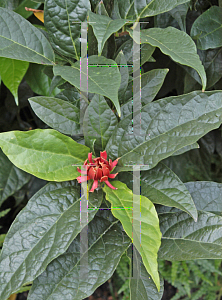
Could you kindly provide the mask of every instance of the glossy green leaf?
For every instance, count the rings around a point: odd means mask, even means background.
[[[194,202],[189,192],[186,187],[183,183],[177,176],[174,172],[162,163],[159,163],[156,167],[148,171],[142,171],[140,177],[141,190],[141,194],[149,199],[154,203],[159,204],[166,206],[175,207],[186,212],[196,221],[197,219],[197,210],[195,206]],[[132,174],[128,172],[124,172],[119,175],[119,179],[123,182],[127,184],[130,189],[133,189],[133,178]]]
[[[100,150],[104,150],[107,143],[113,131],[117,124],[117,119],[115,115],[111,109],[108,105],[103,96],[95,95],[91,101],[88,107],[84,117],[83,128],[85,140],[86,145],[90,147],[92,140],[95,140],[95,145],[94,143],[95,148]]]
[[[32,11],[26,11],[25,8],[26,7],[34,9],[38,9],[41,4],[41,2],[38,2],[30,0],[25,0],[21,1],[19,5],[14,9],[14,11],[26,19],[30,17],[33,13]]]
[[[209,212],[198,211],[198,221],[194,222],[192,218],[188,214],[179,212],[171,212],[159,214],[161,231],[163,236],[160,249],[157,256],[161,259],[165,259],[171,261],[199,259],[221,259],[222,253],[222,217]]]
[[[200,76],[202,81],[203,91],[206,87],[206,76],[204,68],[201,62],[197,53],[196,45],[195,44],[188,34],[177,29],[172,27],[169,27],[164,29],[160,28],[153,28],[142,30],[140,32],[141,43],[147,43],[159,48],[165,54],[170,56],[174,61],[179,63],[190,67],[196,70]],[[128,31],[133,39],[132,30]],[[135,42],[140,43],[139,36]]]
[[[43,272],[51,261],[66,251],[73,240],[81,230],[80,215],[80,188],[76,182],[53,183],[49,183],[33,196],[26,206],[17,217],[9,231],[5,240],[0,259],[0,300],[7,299],[8,296],[19,288],[25,283],[31,281]],[[101,205],[102,197],[101,190],[99,194],[95,193],[89,195],[89,207],[93,208]],[[93,209],[88,211],[88,221],[92,220],[97,210]]]
[[[55,88],[52,92],[50,88],[51,86],[51,82],[52,82],[51,78],[47,76],[44,72],[44,66],[35,64],[30,64],[30,65],[25,77],[26,81],[33,91],[34,92],[37,94],[44,96],[50,96],[52,93],[52,96],[54,96],[60,92],[60,89],[56,88]]]
[[[128,257],[131,259],[131,266],[136,266],[137,270],[139,270],[141,275],[136,278],[131,277],[130,280],[130,300],[161,300],[163,295],[164,287],[164,282],[162,277],[160,277],[160,289],[159,293],[151,277],[150,276],[141,260],[139,253],[138,254],[134,254],[136,250],[134,248],[133,259],[132,258],[132,248],[129,248],[127,252]]]
[[[191,35],[193,39],[197,40],[197,47],[200,49],[205,50],[211,48],[216,48],[222,46],[222,8],[217,6],[213,6],[207,10],[197,18],[193,25],[191,29]]]
[[[197,141],[202,136],[208,132],[218,127],[222,122],[222,93],[218,91],[214,92],[193,92],[189,94],[173,97],[163,99],[152,102],[144,106],[141,111],[141,134],[135,137],[132,132],[132,115],[130,114],[120,121],[106,147],[108,155],[111,159],[121,157],[118,163],[118,167],[124,167],[121,171],[133,169],[127,165],[141,164],[141,169],[151,169],[160,161],[165,158],[170,156],[178,150]],[[140,113],[139,111],[134,114],[135,116]],[[176,119],[175,115],[179,116]]]
[[[121,76],[121,83],[118,92],[118,97],[119,99],[123,98],[127,88],[129,79],[129,69],[127,65],[127,61],[124,55],[123,51],[120,51],[115,59],[115,60],[119,67],[119,69]]]
[[[30,179],[30,175],[19,169],[12,164],[4,153],[0,150],[0,166],[1,164],[0,173],[0,207],[4,200],[5,200],[10,196],[14,194],[14,193],[22,188]]]
[[[189,191],[193,199],[198,210],[201,210],[210,212],[222,215],[222,184],[210,181],[198,181],[196,182],[189,182],[185,183],[185,185]]]
[[[120,108],[118,100],[118,90],[120,86],[121,80],[121,76],[117,65],[115,61],[102,57],[94,56],[90,56],[88,59],[89,68],[88,69],[88,93],[96,93],[108,97],[114,104],[117,110],[118,114],[120,114]],[[73,66],[60,66],[58,65],[54,67],[54,74],[59,75],[73,85],[80,89],[80,62],[76,62]]]
[[[46,38],[41,32],[22,17],[14,12],[4,8],[0,8],[0,57],[5,57],[25,61],[32,62],[40,64],[52,65],[54,61],[54,53],[50,44]]]
[[[113,33],[117,32],[126,24],[126,20],[122,19],[118,19],[114,20],[104,15],[99,15],[89,11],[89,21],[93,29],[93,31],[97,39],[98,43],[98,55],[101,55],[104,45],[107,40]]]
[[[0,67],[1,65],[0,72],[1,78],[6,87],[8,88],[13,95],[15,99],[16,104],[18,105],[18,88],[28,68],[29,64],[28,62],[16,60],[8,58],[0,57]]]
[[[200,148],[198,143],[194,142],[196,143],[191,144],[180,149],[173,153],[172,156],[175,156],[180,155],[186,152],[191,150]]]
[[[80,124],[79,117],[80,115],[79,108],[66,101],[57,98],[47,97],[34,97],[29,99],[32,108],[36,114],[41,120],[54,129],[58,130],[62,133],[69,135],[75,135],[80,133]]]
[[[44,8],[44,24],[48,32],[50,41],[55,50],[61,54],[69,57],[72,56],[79,59],[80,51],[80,40],[81,22],[86,21],[87,13],[91,6],[89,0],[72,0],[65,2],[58,0],[46,0]]]
[[[119,222],[110,216],[110,212],[105,210],[100,211],[88,225],[88,247],[87,251],[80,255],[80,235],[76,238],[65,253],[56,259],[47,267],[46,271],[35,280],[28,298],[30,300],[53,300],[59,300],[64,298],[64,287],[65,285],[66,300],[75,300],[84,299],[92,294],[96,288],[109,279],[112,275],[122,255],[130,245],[130,240],[125,233],[121,230]],[[81,275],[80,266],[81,259],[83,261],[86,256],[89,264],[84,267],[87,272],[88,278],[84,280],[84,276]]]
[[[44,130],[40,129],[28,131],[15,131],[0,133],[0,146],[4,152],[15,166],[23,170],[36,176],[36,177],[50,181],[65,181],[74,179],[79,176],[77,169],[73,164],[82,165],[87,157],[89,151],[88,147],[79,144],[72,139],[54,130],[48,129]]]
[[[141,221],[141,243],[140,240],[140,235],[133,237],[135,242],[137,241],[139,242],[134,244],[137,248],[139,244],[141,249],[138,249],[142,257],[143,262],[147,271],[151,276],[159,291],[160,287],[160,283],[158,271],[157,258],[157,254],[160,244],[161,234],[159,230],[159,223],[157,214],[154,206],[148,198],[141,196],[141,204],[133,203],[133,194],[131,190],[127,188],[127,186],[119,181],[115,181],[111,184],[118,189],[116,190],[111,189],[107,186],[103,187],[106,194],[106,198],[111,204],[111,210],[114,216],[121,221],[124,229],[129,237],[132,238],[132,221],[133,223],[132,207],[140,205],[141,216],[140,220],[136,220],[139,222]]]

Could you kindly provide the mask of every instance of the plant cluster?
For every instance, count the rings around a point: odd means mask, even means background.
[[[112,276],[125,252],[130,261],[131,276],[128,285],[131,300],[144,299],[160,300],[163,294],[163,280],[158,271],[158,259],[172,261],[174,266],[180,266],[174,262],[199,259],[221,259],[222,222],[221,179],[221,137],[219,128],[222,122],[221,22],[222,12],[221,4],[216,1],[163,0],[114,0],[110,1],[84,0],[44,0],[44,19],[42,10],[35,11],[36,15],[44,22],[44,26],[35,26],[26,20],[33,11],[24,9],[27,0],[13,6],[10,0],[0,1],[0,74],[5,86],[12,92],[16,105],[6,97],[1,114],[0,155],[2,179],[0,205],[13,194],[17,205],[26,202],[26,206],[20,210],[4,239],[0,260],[0,300],[6,300],[11,295],[32,284],[28,300],[80,300],[87,297]],[[17,88],[24,76],[25,94],[29,85],[28,101]],[[32,108],[32,120],[23,121],[26,107]],[[42,1],[37,1],[29,8],[38,9]],[[88,57],[83,55],[87,49],[86,39],[88,43]]]

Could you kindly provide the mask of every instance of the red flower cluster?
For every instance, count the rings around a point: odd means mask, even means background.
[[[94,181],[91,189],[90,192],[94,192],[94,191],[98,186],[98,181],[103,182],[104,182],[112,189],[116,189],[116,188],[112,186],[108,180],[108,178],[112,178],[112,179],[116,177],[118,173],[114,174],[110,174],[110,173],[117,164],[118,163],[118,159],[116,159],[113,163],[111,159],[110,158],[108,163],[107,159],[107,155],[106,151],[102,151],[104,152],[100,152],[100,157],[98,157],[94,159],[92,159],[92,153],[88,153],[88,159],[85,160],[83,167],[86,170],[81,170],[77,167],[78,172],[87,176],[81,176],[77,177],[77,179],[79,183],[84,182],[90,179],[93,179]]]

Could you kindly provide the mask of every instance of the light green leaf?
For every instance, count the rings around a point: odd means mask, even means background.
[[[55,258],[65,252],[73,240],[81,230],[80,215],[80,188],[76,182],[53,183],[49,183],[33,196],[29,201],[27,205],[16,218],[6,237],[0,259],[0,300],[5,299],[24,284],[34,279],[44,271],[49,263]],[[102,196],[102,191],[99,193],[90,193],[89,198],[89,206],[91,209],[88,213],[88,222],[92,220],[96,212],[95,206],[101,206]]]
[[[96,93],[108,97],[114,104],[117,110],[118,114],[120,114],[120,108],[118,98],[118,90],[120,86],[121,80],[121,76],[117,65],[115,61],[102,57],[94,56],[90,56],[88,59],[89,68],[88,71],[88,93]],[[54,74],[59,75],[73,85],[80,89],[80,62],[76,62],[73,66],[60,66],[58,65],[54,67]],[[87,92],[87,90],[84,91]]]
[[[110,211],[102,210],[97,213],[93,220],[89,223],[87,231],[88,233],[88,249],[82,253],[80,257],[80,235],[76,238],[65,253],[57,258],[47,267],[46,271],[35,280],[28,298],[30,300],[60,300],[64,298],[64,285],[66,292],[66,300],[70,299],[75,300],[84,299],[92,294],[98,286],[99,286],[109,279],[112,275],[122,255],[130,245],[130,240],[127,236],[121,229],[119,222],[110,216]],[[88,272],[88,279],[84,281],[84,277],[80,272],[80,268],[81,260],[84,261],[84,259],[88,261],[88,265],[84,267]]]
[[[164,282],[162,277],[160,277],[160,289],[159,293],[152,279],[146,269],[140,258],[139,252],[138,254],[135,254],[135,247],[133,251],[134,251],[133,260],[132,259],[132,248],[129,248],[127,252],[128,257],[131,259],[131,267],[136,265],[137,270],[140,270],[140,276],[137,278],[130,277],[130,300],[161,300],[163,295],[164,287]]]
[[[0,213],[0,218],[4,217],[11,209],[7,209],[2,211]]]
[[[191,35],[193,39],[197,40],[197,46],[199,49],[206,50],[210,48],[214,48],[221,47],[222,45],[222,8],[217,6],[213,6],[207,10],[196,19],[191,29]]]
[[[180,149],[173,153],[172,156],[175,156],[180,155],[184,153],[193,149],[197,149],[200,148],[198,143],[194,142],[196,143],[191,144]]]
[[[36,176],[36,177],[50,181],[65,181],[74,179],[79,176],[77,169],[73,164],[82,165],[87,157],[89,150],[89,148],[76,142],[72,139],[54,130],[48,129],[44,130],[40,129],[28,131],[15,131],[0,133],[0,146],[11,162],[19,168],[27,172]]]
[[[189,66],[197,71],[201,78],[202,82],[203,90],[205,90],[206,86],[206,76],[204,68],[199,58],[195,44],[188,34],[177,29],[172,27],[169,27],[164,29],[160,28],[153,28],[142,30],[141,29],[140,34],[141,44],[146,43],[153,45],[151,46],[159,47],[161,51],[165,54],[170,56],[173,60],[183,65]],[[132,30],[128,30],[132,38],[133,38]],[[139,36],[136,42],[140,43]]]
[[[51,127],[65,134],[70,135],[75,135],[80,133],[79,108],[66,101],[57,98],[47,97],[33,97],[28,99],[30,103],[32,108],[38,117],[44,122]]]
[[[6,87],[8,88],[13,95],[15,99],[16,104],[18,105],[18,88],[28,68],[29,64],[28,62],[16,60],[8,58],[0,57],[0,72],[1,78]]]
[[[70,57],[71,56],[79,60],[80,52],[80,42],[81,22],[86,21],[87,15],[87,11],[91,9],[90,0],[71,0],[67,1],[55,0],[46,0],[44,8],[44,24],[47,30],[50,41],[53,47],[58,52],[62,55]]]
[[[41,2],[38,2],[30,0],[24,0],[13,10],[17,13],[26,19],[30,17],[33,13],[32,11],[26,11],[25,8],[26,7],[34,9],[38,9],[41,4]]]
[[[60,92],[60,91],[61,90],[56,87],[52,92],[51,89],[51,82],[52,82],[51,78],[47,76],[44,72],[45,67],[41,65],[34,64],[30,64],[30,65],[25,77],[26,81],[31,88],[33,92],[42,96],[50,96],[50,95],[54,96]]]
[[[192,144],[208,132],[218,127],[222,122],[222,94],[219,90],[215,92],[193,92],[189,94],[166,98],[152,102],[146,105],[141,109],[141,134],[137,136],[132,135],[132,115],[130,114],[120,121],[107,144],[106,149],[108,156],[112,159],[120,158],[117,166],[122,167],[121,171],[132,169],[132,165],[141,164],[141,170],[153,168],[161,160],[172,155],[176,151],[188,145]],[[140,110],[133,115],[137,116],[140,112]],[[180,116],[175,119],[175,115]]]
[[[1,165],[0,172],[0,206],[8,197],[12,195],[17,191],[21,189],[30,179],[30,175],[19,169],[12,164],[4,153],[0,150],[0,167]],[[0,216],[1,218],[1,214],[0,212]]]
[[[14,12],[4,8],[0,8],[0,57],[4,57],[41,64],[51,65],[54,64],[54,53],[50,44],[44,35],[36,28],[29,22],[19,15]]]
[[[132,239],[132,223],[133,221],[132,208],[136,206],[141,205],[140,209],[141,215],[141,219],[136,221],[141,222],[141,243],[140,240],[140,235],[133,237],[135,246],[138,247],[139,244],[141,249],[137,249],[140,253],[142,257],[143,262],[147,271],[151,276],[158,290],[160,289],[160,281],[158,271],[157,258],[157,254],[160,244],[161,234],[159,230],[159,223],[157,214],[154,206],[148,198],[141,196],[141,204],[137,203],[133,203],[133,195],[132,190],[128,189],[126,185],[118,181],[115,181],[111,184],[118,189],[116,190],[111,189],[107,186],[103,187],[106,194],[106,198],[111,204],[111,210],[114,216],[121,221],[122,225],[128,236]]]
[[[159,258],[171,261],[180,261],[198,259],[221,259],[222,253],[222,217],[209,212],[199,211],[198,214],[198,221],[194,222],[192,218],[188,214],[181,212],[170,212],[159,214],[161,231],[163,236],[160,249],[158,255]]]
[[[111,109],[106,102],[103,96],[95,94],[88,107],[84,117],[83,128],[86,145],[90,147],[93,140],[95,140],[94,147],[100,150],[104,150],[107,143],[113,131],[117,124],[117,119],[115,115]]]
[[[93,29],[93,31],[97,39],[98,43],[98,55],[101,55],[102,51],[107,40],[113,33],[117,32],[126,24],[126,20],[122,19],[118,19],[114,20],[104,15],[99,15],[90,11],[88,12],[89,16],[89,21]]]
[[[142,171],[140,177],[141,190],[141,194],[149,199],[154,203],[164,205],[164,206],[175,207],[186,212],[197,222],[197,210],[194,203],[192,198],[186,187],[183,183],[177,176],[174,172],[162,163],[159,163],[156,167],[148,171]],[[129,188],[133,190],[133,177],[130,172],[120,173],[119,177],[122,182],[126,183]]]

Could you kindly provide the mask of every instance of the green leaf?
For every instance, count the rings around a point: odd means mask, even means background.
[[[52,96],[54,96],[60,92],[60,89],[56,88],[52,92],[50,88],[52,80],[47,76],[44,72],[45,67],[41,65],[34,64],[30,64],[30,65],[25,77],[26,81],[33,91],[34,92],[37,94],[45,96],[50,96],[52,93]]]
[[[70,135],[75,135],[80,133],[79,108],[66,101],[57,98],[47,97],[33,97],[28,99],[30,103],[32,108],[38,117],[44,122],[51,127],[65,134]]]
[[[121,76],[117,65],[115,61],[102,57],[94,56],[90,56],[88,59],[89,68],[88,71],[88,93],[96,93],[108,97],[114,104],[117,110],[118,114],[120,114],[120,108],[118,100],[118,90],[120,86],[121,80]],[[73,85],[80,89],[80,62],[78,61],[72,66],[60,66],[58,65],[54,67],[54,74],[59,75]],[[87,90],[84,91],[87,92]]]
[[[0,72],[1,78],[6,87],[8,88],[13,95],[15,99],[16,104],[18,105],[18,88],[28,68],[29,64],[28,62],[16,60],[8,58],[0,57],[0,63],[1,67]]]
[[[141,0],[135,0],[134,3],[135,10],[138,17],[143,18],[149,16],[154,16],[171,10],[179,5],[185,3],[190,1],[188,0],[168,0],[164,2],[161,0],[145,0],[147,1]]]
[[[98,212],[92,221],[88,224],[88,249],[80,256],[80,235],[76,238],[65,253],[57,258],[47,267],[46,271],[35,280],[29,295],[29,300],[46,300],[57,300],[64,299],[64,286],[66,291],[67,299],[77,300],[84,299],[92,294],[96,289],[99,286],[110,278],[115,270],[122,255],[129,246],[130,240],[125,233],[121,230],[119,222],[110,216],[110,211],[103,210]],[[88,280],[81,277],[80,268],[80,257],[84,262],[84,258],[88,260],[88,264],[84,267],[88,272]]]
[[[194,222],[192,218],[188,214],[179,212],[175,213],[171,212],[159,214],[161,231],[163,236],[160,249],[158,253],[158,258],[173,261],[180,261],[198,259],[221,259],[222,253],[221,240],[222,242],[222,217],[208,212],[198,211],[198,221]]]
[[[17,7],[13,10],[24,18],[26,19],[30,17],[33,13],[32,11],[26,11],[25,8],[26,7],[34,9],[38,9],[41,4],[41,2],[38,2],[30,0],[24,0],[17,6],[19,7]]]
[[[160,289],[160,281],[158,272],[157,255],[158,250],[160,245],[161,234],[159,230],[159,223],[157,214],[154,206],[148,198],[141,196],[141,204],[133,204],[136,205],[141,205],[140,211],[141,211],[141,219],[136,221],[141,222],[141,243],[140,240],[140,236],[133,237],[135,242],[134,241],[135,246],[141,245],[139,251],[142,257],[143,262],[147,271],[151,276],[158,290]],[[111,210],[114,216],[121,221],[122,225],[128,236],[132,239],[132,226],[133,218],[132,214],[133,200],[133,195],[132,190],[128,189],[126,185],[118,181],[115,181],[111,184],[118,189],[115,190],[111,189],[107,186],[103,187],[106,194],[106,198],[111,204]],[[139,243],[135,243],[136,241]]]
[[[119,31],[126,23],[126,20],[122,19],[118,19],[114,20],[104,15],[99,15],[90,11],[88,12],[89,16],[89,21],[93,29],[93,31],[97,39],[98,43],[98,55],[102,55],[101,54],[104,47],[105,43],[112,34]]]
[[[190,67],[196,70],[200,76],[202,81],[203,91],[206,87],[206,76],[204,68],[201,62],[197,53],[196,45],[195,44],[188,34],[177,29],[172,27],[169,27],[164,29],[160,28],[153,28],[142,30],[140,32],[141,44],[146,43],[151,44],[151,45],[159,48],[165,54],[170,56],[172,60],[179,63]],[[132,30],[128,30],[132,38],[133,38]],[[136,42],[140,43],[139,36]]]
[[[202,136],[208,132],[218,127],[222,122],[222,92],[192,92],[192,93],[175,97],[170,97],[152,102],[146,105],[141,109],[141,134],[135,137],[132,132],[132,115],[130,114],[120,121],[107,144],[106,149],[108,156],[112,159],[120,157],[118,164],[122,171],[132,169],[129,165],[140,164],[142,169],[151,169],[160,161],[165,158],[170,156],[178,150],[197,141]],[[140,110],[133,115],[137,116],[140,112]],[[180,116],[175,119],[175,115]]]
[[[65,252],[73,240],[81,230],[80,215],[80,189],[76,182],[53,183],[49,183],[33,196],[29,201],[27,205],[16,218],[6,237],[0,259],[0,300],[5,299],[24,284],[34,279],[44,271],[49,263],[55,258]],[[89,207],[94,208],[101,205],[102,197],[102,192],[98,193],[90,193],[89,198]],[[92,220],[96,212],[95,208],[88,211],[88,221]]]
[[[119,69],[121,76],[121,83],[118,92],[118,98],[121,99],[123,98],[127,88],[129,79],[129,72],[127,64],[127,61],[123,53],[123,51],[120,51],[115,59],[115,60],[119,67]]]
[[[0,206],[8,197],[12,195],[17,191],[21,189],[30,179],[30,175],[19,169],[12,164],[4,153],[0,150],[0,166],[1,164],[0,173]],[[0,215],[1,217],[1,212]]]
[[[0,212],[0,218],[4,217],[7,213],[8,215],[8,212],[12,209],[7,209]]]
[[[180,155],[184,153],[193,149],[197,149],[200,148],[198,143],[194,142],[196,143],[191,144],[180,149],[173,153],[172,156],[175,156]]]
[[[44,24],[47,30],[51,44],[55,50],[61,54],[69,57],[71,56],[79,60],[80,50],[80,40],[79,42],[81,27],[81,22],[86,21],[87,11],[91,9],[90,0],[72,0],[64,2],[60,0],[46,0],[44,8]]]
[[[46,38],[41,32],[22,17],[14,12],[7,9],[0,8],[0,57],[4,57],[41,64],[51,65],[54,64],[54,53],[50,44]]]
[[[182,31],[186,32],[186,17],[190,4],[188,3],[184,3],[174,8],[168,12],[178,23]]]
[[[160,289],[159,293],[153,281],[150,276],[146,270],[146,269],[140,258],[140,254],[136,255],[134,251],[133,261],[132,258],[132,248],[129,248],[127,252],[128,257],[131,259],[131,267],[133,262],[134,267],[136,265],[137,269],[140,270],[140,276],[137,278],[130,278],[130,299],[133,300],[161,300],[163,295],[164,287],[164,282],[162,277],[160,277]]]
[[[6,236],[6,234],[1,234],[0,237],[0,246],[1,248],[3,244]],[[0,251],[0,253],[1,253],[1,252]]]
[[[189,191],[191,195],[198,210],[201,210],[221,215],[222,211],[222,200],[221,202],[222,194],[222,184],[220,183],[213,182],[209,181],[198,181],[196,182],[191,182],[185,183],[185,185]]]
[[[83,128],[85,140],[86,145],[90,147],[92,140],[96,140],[94,145],[96,149],[104,150],[107,143],[113,131],[117,124],[117,119],[115,115],[106,102],[103,96],[97,95],[95,94],[88,107],[84,117]]]
[[[79,144],[70,138],[54,130],[48,129],[43,130],[41,129],[38,129],[25,132],[21,131],[15,131],[0,133],[0,146],[11,162],[19,168],[27,172],[36,176],[36,177],[50,181],[65,181],[77,178],[79,174],[76,167],[72,164],[82,165],[87,157],[89,151],[88,147]]]
[[[197,222],[197,210],[194,203],[192,198],[186,187],[183,183],[177,176],[174,172],[162,163],[159,163],[156,167],[148,171],[142,171],[140,177],[141,190],[141,194],[149,199],[154,203],[159,204],[166,206],[175,207],[186,212]],[[126,172],[120,174],[119,177],[122,182],[126,183],[131,190],[133,187],[133,177],[131,173]]]
[[[222,8],[217,6],[213,6],[207,10],[195,20],[191,29],[191,35],[193,39],[197,40],[197,46],[199,49],[206,50],[210,48],[216,48],[222,46]]]

